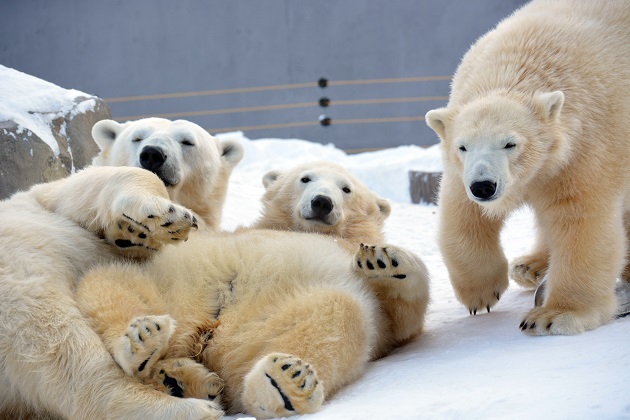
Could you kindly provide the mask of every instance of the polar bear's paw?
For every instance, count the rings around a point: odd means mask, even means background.
[[[116,347],[113,352],[114,358],[122,369],[129,375],[141,378],[145,378],[149,376],[155,364],[157,363],[167,350],[167,344],[175,329],[175,321],[168,315],[161,316],[149,316],[139,317],[133,320],[129,325],[125,333],[119,340]]]
[[[509,272],[512,279],[521,286],[530,289],[537,287],[547,272],[548,266],[548,261],[546,257],[538,254],[534,254],[530,255],[525,255],[515,259],[509,267]]]
[[[406,279],[411,268],[408,263],[408,259],[405,252],[397,247],[391,246],[382,247],[380,246],[371,246],[360,244],[359,249],[355,254],[353,266],[356,273],[365,278],[379,278],[388,277],[401,280]]]
[[[608,311],[589,310],[585,311],[555,309],[544,307],[536,307],[530,310],[521,323],[519,327],[523,332],[529,335],[574,335],[599,327],[612,319],[613,314]]]
[[[118,200],[114,205],[113,211],[114,219],[105,232],[105,238],[121,249],[127,251],[147,250],[152,251],[157,251],[164,245],[187,240],[190,231],[198,227],[197,220],[191,211],[164,198],[157,196],[135,196],[130,198]]]
[[[220,403],[220,395],[224,386],[224,381],[215,373],[210,371],[203,365],[189,358],[172,358],[158,361],[154,367],[150,382],[155,388],[175,397],[188,398],[208,399],[218,404]]]
[[[299,358],[291,355],[279,353],[272,353],[259,360],[245,377],[243,395],[243,402],[249,413],[259,418],[269,418],[311,413],[319,409],[324,399],[323,385],[318,381],[316,373],[309,365]]]

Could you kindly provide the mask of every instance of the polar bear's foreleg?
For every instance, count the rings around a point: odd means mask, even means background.
[[[171,317],[166,315],[167,310],[155,282],[144,272],[141,265],[121,264],[96,268],[86,274],[81,281],[75,296],[78,305],[119,365],[129,375],[142,378],[148,376],[152,366],[166,353],[167,344],[175,329],[175,323]]]
[[[116,249],[126,257],[144,258],[152,255],[165,244],[174,244],[187,239],[190,230],[197,227],[197,222],[191,211],[170,201],[167,190],[160,179],[150,172],[139,168],[127,167],[90,167],[67,178],[55,182],[34,186],[32,191],[39,203],[48,210],[65,216],[84,228],[105,239]]]
[[[595,328],[611,320],[617,308],[617,304],[614,291],[616,278],[622,271],[626,255],[626,241],[621,210],[612,205],[613,201],[602,198],[598,201],[606,204],[606,208],[595,208],[595,203],[574,203],[572,208],[563,207],[555,214],[546,214],[547,229],[551,232],[551,256],[543,305],[532,309],[525,317],[520,325],[522,331],[530,335],[575,334]]]
[[[399,344],[421,333],[424,325],[424,320],[429,300],[429,276],[427,268],[420,258],[410,251],[393,245],[379,246],[370,246],[361,244],[353,259],[353,267],[356,274],[368,280],[370,286],[374,291],[388,319],[387,331],[380,331],[379,336],[379,345],[375,348],[374,357],[381,357],[389,351],[392,344]]]
[[[439,205],[440,211],[439,242],[444,261],[449,273],[450,280],[459,301],[464,304],[472,315],[483,309],[490,310],[498,301],[508,286],[508,264],[500,243],[500,233],[505,219],[497,216],[489,217],[484,215],[480,206],[469,200],[460,179],[445,172],[442,180]]]

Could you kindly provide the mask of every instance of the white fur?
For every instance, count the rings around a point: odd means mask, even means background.
[[[169,221],[187,234],[193,223],[190,212],[170,202],[163,184],[150,172],[134,168],[104,168],[92,167],[59,181],[35,186],[0,203],[0,333],[0,418],[47,417],[76,419],[127,418],[146,418],[148,412],[155,418],[219,418],[221,411],[206,400],[179,400],[151,390],[128,378],[115,363],[100,339],[76,306],[74,292],[80,275],[94,265],[126,257],[139,257],[153,254],[150,249],[172,242],[171,235],[158,225]],[[114,244],[117,239],[130,239],[129,224],[120,230],[117,225],[127,220],[123,213],[150,228],[137,247],[117,248]],[[135,235],[145,232],[136,229]]]
[[[244,152],[243,145],[232,139],[219,140],[194,123],[183,120],[172,121],[159,118],[148,118],[121,124],[111,120],[102,120],[95,124],[92,130],[92,135],[101,149],[100,154],[94,158],[93,164],[101,166],[130,166],[141,167],[155,172],[166,185],[171,199],[194,211],[205,223],[208,228],[216,230],[219,228],[221,215],[231,171],[242,159]],[[164,161],[159,167],[152,167],[142,157],[151,150],[162,154]]]

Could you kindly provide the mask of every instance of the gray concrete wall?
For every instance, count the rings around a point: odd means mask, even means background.
[[[242,127],[249,138],[294,137],[327,143],[332,142],[344,150],[410,144],[428,145],[438,141],[421,119],[427,110],[444,105],[449,91],[449,79],[463,54],[476,39],[523,4],[524,0],[340,0],[336,1],[274,0],[1,0],[0,63],[65,87],[78,89],[108,99],[114,117],[124,119],[138,116],[163,115],[188,119],[213,132]],[[234,92],[238,89],[299,84],[308,86],[281,89]],[[213,94],[150,98],[145,96],[205,91]],[[343,81],[400,79],[394,83],[349,84]],[[319,126],[318,117],[324,112],[334,121],[330,127]],[[331,107],[322,110],[316,103],[322,95],[331,99]],[[323,90],[315,84],[323,76],[333,84]],[[258,111],[240,112],[220,111],[258,106]],[[428,81],[417,81],[417,77],[429,77]]]

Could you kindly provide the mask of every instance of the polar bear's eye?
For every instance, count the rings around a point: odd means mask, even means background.
[[[507,149],[511,149],[517,146],[515,144],[510,142],[511,143],[507,143],[504,148]]]
[[[194,142],[193,144],[190,140],[184,139],[186,140],[181,141],[181,144],[188,146],[194,146]]]
[[[343,192],[348,194],[351,193],[351,189],[348,187],[344,187],[342,190]]]
[[[308,177],[303,177],[302,179],[301,177],[301,182],[303,183],[307,183],[311,181],[312,180]]]
[[[462,146],[459,147],[459,150],[463,152],[467,151],[466,147],[462,145]]]
[[[136,137],[132,139],[132,142],[139,142],[143,140],[141,137]]]

